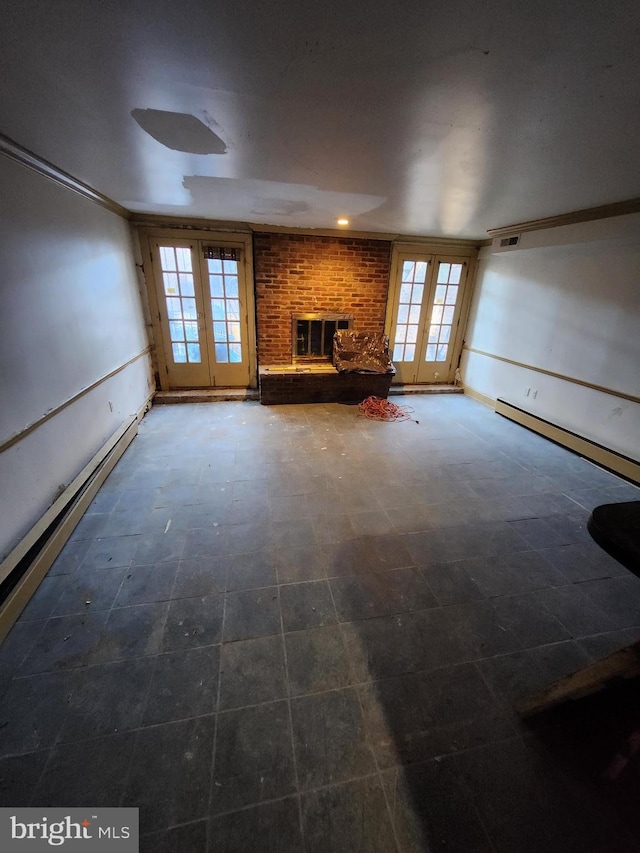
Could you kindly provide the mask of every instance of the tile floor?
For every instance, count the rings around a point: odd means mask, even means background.
[[[513,700],[629,642],[640,634],[640,582],[591,542],[585,523],[591,508],[600,503],[639,498],[640,491],[463,396],[411,397],[415,420],[393,425],[367,421],[351,406],[323,404],[267,408],[253,402],[154,407],[0,650],[0,805],[128,805],[140,807],[143,851],[180,853],[410,851],[607,853],[638,850],[637,836],[610,790],[563,759],[550,742],[517,720]]]

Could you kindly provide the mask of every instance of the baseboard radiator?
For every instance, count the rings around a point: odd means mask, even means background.
[[[27,604],[65,544],[103,482],[138,432],[138,423],[146,410],[144,406],[138,414],[128,418],[95,455],[65,490],[0,565],[0,644]]]
[[[620,475],[636,484],[640,484],[640,463],[615,451],[609,449],[593,441],[554,424],[515,406],[499,397],[495,402],[494,407],[496,412],[544,436],[590,460]]]

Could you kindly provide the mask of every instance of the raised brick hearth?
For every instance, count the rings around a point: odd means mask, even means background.
[[[313,368],[275,367],[260,368],[260,402],[265,405],[300,403],[335,402],[357,403],[372,395],[387,398],[393,374],[338,373],[332,365],[319,365]]]

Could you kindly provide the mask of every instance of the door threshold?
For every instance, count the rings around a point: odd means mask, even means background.
[[[400,395],[423,394],[463,394],[465,390],[461,386],[442,384],[392,384],[389,394],[391,396]]]
[[[160,391],[156,392],[153,401],[154,405],[162,404],[193,403],[235,401],[259,401],[259,393],[257,389],[237,388],[214,388],[212,389],[203,389]]]

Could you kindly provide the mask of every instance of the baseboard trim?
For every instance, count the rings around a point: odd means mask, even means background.
[[[137,422],[140,423],[143,418],[152,406],[157,392],[154,389],[149,395],[141,407],[137,410],[136,415]]]
[[[593,441],[527,412],[502,399],[498,398],[494,407],[496,412],[542,435],[592,461],[614,472],[635,483],[640,484],[640,464],[625,456],[602,446]]]
[[[474,399],[494,409],[495,409],[496,399],[486,395],[479,391],[471,387],[464,385],[464,393]]]
[[[232,401],[259,401],[259,391],[251,388],[229,388],[225,389],[215,388],[214,389],[159,391],[155,394],[154,405],[193,403],[210,403]]]
[[[108,475],[138,432],[138,415],[128,418],[86,465],[74,480],[0,565],[0,580],[5,581],[21,564],[44,537],[45,541],[20,579],[0,607],[0,643],[2,642],[37,588],[83,515],[89,504]]]

